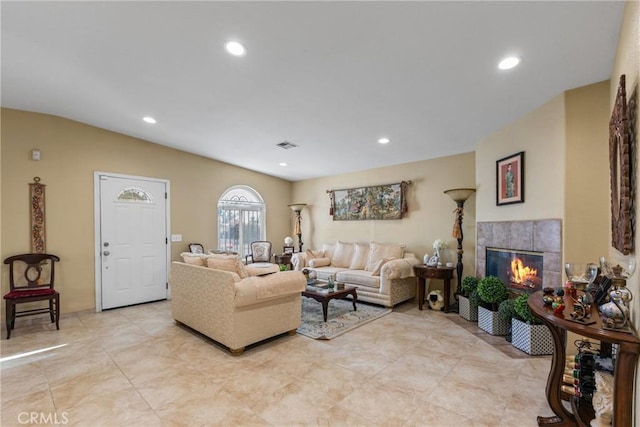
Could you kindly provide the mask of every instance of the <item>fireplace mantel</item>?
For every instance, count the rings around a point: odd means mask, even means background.
[[[556,287],[561,287],[563,278],[562,261],[562,225],[560,219],[549,219],[545,220],[511,221],[485,222],[477,222],[476,252],[476,277],[484,277],[486,273],[486,247],[525,251],[543,252],[543,286]]]

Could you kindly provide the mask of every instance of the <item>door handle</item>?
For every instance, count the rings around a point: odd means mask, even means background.
[[[105,256],[107,256],[111,253],[108,251],[104,251],[103,254]]]

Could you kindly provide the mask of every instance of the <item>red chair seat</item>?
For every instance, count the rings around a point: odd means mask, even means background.
[[[10,292],[4,295],[4,299],[27,298],[29,297],[55,295],[57,291],[53,289],[47,288],[45,289],[39,289],[19,290],[21,291],[15,290]]]
[[[51,322],[56,324],[56,330],[59,330],[60,306],[60,293],[54,289],[55,263],[61,261],[57,255],[43,253],[28,253],[8,257],[3,262],[9,266],[9,292],[4,295],[7,336],[9,340],[17,317],[45,314],[48,312]],[[18,311],[16,307],[20,304],[25,304],[48,300],[48,307],[29,307],[29,309]]]

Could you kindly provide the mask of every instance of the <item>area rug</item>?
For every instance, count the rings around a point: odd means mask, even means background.
[[[300,334],[315,339],[322,339],[327,340],[332,339],[374,320],[391,313],[393,309],[361,303],[357,303],[357,311],[353,311],[353,305],[351,300],[342,300],[334,299],[329,302],[328,315],[327,323],[323,321],[322,304],[310,298],[302,297],[302,325],[296,330]]]

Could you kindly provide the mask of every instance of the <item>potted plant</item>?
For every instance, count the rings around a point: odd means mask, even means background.
[[[543,324],[540,320],[533,316],[527,302],[529,295],[523,294],[514,300],[514,308],[516,315],[512,320],[512,345],[522,351],[530,355],[546,355],[553,354],[553,340],[550,332],[547,326]]]
[[[512,320],[516,315],[514,306],[515,300],[513,299],[508,299],[501,302],[498,309],[498,313],[500,318],[508,322],[508,329],[507,334],[505,338],[507,342],[512,342]]]
[[[459,296],[459,313],[461,317],[468,321],[477,322],[478,320],[478,298],[477,291],[478,279],[473,276],[465,276],[461,283],[462,292]]]
[[[483,303],[478,307],[478,325],[481,329],[490,334],[503,336],[507,334],[508,328],[508,322],[500,318],[498,314],[498,308],[500,303],[508,298],[508,293],[505,284],[498,278],[494,276],[488,276],[481,279],[478,283],[477,291],[480,299]]]

